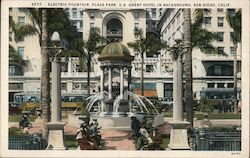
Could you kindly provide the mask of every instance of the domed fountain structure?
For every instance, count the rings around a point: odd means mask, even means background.
[[[160,125],[164,123],[163,116],[164,115],[160,114],[150,100],[145,97],[137,95],[131,92],[131,83],[132,79],[131,74],[131,63],[134,59],[134,56],[131,56],[128,48],[124,45],[120,43],[110,43],[103,49],[98,59],[101,64],[100,85],[100,92],[88,98],[89,102],[86,108],[90,114],[90,116],[92,119],[96,118],[102,128],[123,129],[130,129],[131,119],[130,120],[131,115],[136,115],[139,120],[146,116],[151,117],[154,121],[154,126]]]

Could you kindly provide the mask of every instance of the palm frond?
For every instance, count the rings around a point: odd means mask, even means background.
[[[193,15],[194,13],[194,21],[192,25],[196,27],[201,27],[204,22],[205,16],[211,13],[211,9],[195,9]]]
[[[22,57],[15,49],[12,45],[9,45],[9,62],[11,63],[15,63],[23,65],[24,63],[24,61]]]
[[[233,41],[235,44],[239,42],[241,42],[241,32],[242,28],[241,23],[242,22],[241,9],[239,9],[236,13],[236,10],[234,9],[227,9],[226,18],[226,19],[228,22],[230,26],[234,31],[234,34],[232,35],[231,36],[233,40]]]
[[[17,30],[15,32],[15,40],[16,42],[27,36],[32,36],[36,34],[37,32],[36,28],[32,25],[28,24],[24,25],[18,26]]]

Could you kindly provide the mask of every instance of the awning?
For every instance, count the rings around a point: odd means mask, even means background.
[[[151,98],[155,97],[159,97],[158,96],[156,88],[156,83],[144,83],[144,96],[147,97]],[[139,83],[132,83],[132,90],[135,94],[140,95],[141,95],[141,84]]]
[[[151,98],[154,97],[158,97],[157,91],[155,90],[152,91],[148,90],[144,90],[144,96],[147,97]],[[141,95],[141,90],[135,90],[134,93],[138,95]]]
[[[203,92],[219,92],[224,93],[228,92],[232,92],[235,90],[232,88],[207,88],[200,91]],[[240,91],[242,90],[239,88],[237,88],[238,93]]]

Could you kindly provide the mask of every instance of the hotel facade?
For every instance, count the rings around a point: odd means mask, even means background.
[[[92,9],[66,8],[65,11],[68,15],[73,25],[77,27],[78,31],[81,32],[84,40],[88,40],[89,31],[91,27],[96,27],[100,28],[100,34],[110,41],[117,40],[126,45],[129,42],[133,42],[135,39],[134,31],[142,28],[144,38],[149,30],[158,33],[162,40],[166,42],[169,46],[173,45],[176,31],[182,31],[183,25],[183,9],[177,9],[108,9]],[[210,14],[206,15],[204,26],[207,30],[217,32],[221,37],[220,41],[214,42],[214,46],[227,54],[227,56],[219,55],[205,54],[198,49],[193,49],[193,81],[194,99],[200,100],[202,92],[208,92],[211,97],[225,97],[230,99],[233,85],[233,59],[236,51],[239,64],[241,60],[241,49],[236,50],[230,37],[230,35],[233,31],[228,24],[226,20],[226,9],[212,9]],[[25,61],[25,65],[20,65],[12,63],[9,64],[9,99],[12,103],[14,94],[19,92],[34,93],[39,93],[41,84],[40,80],[41,72],[40,49],[38,38],[37,36],[32,36],[26,37],[22,40],[17,42],[13,40],[14,34],[10,28],[9,35],[9,43],[15,48]],[[171,57],[168,52],[164,51],[162,53],[151,56],[144,55],[144,72],[145,96],[150,97],[156,97],[171,101],[173,88],[173,70]],[[61,75],[62,79],[61,88],[62,86],[62,92],[78,94],[87,94],[87,73],[80,70],[79,58],[70,58],[67,62],[62,63],[62,71]],[[140,86],[140,82],[141,60],[139,55],[130,49],[131,55],[135,56],[132,66],[132,89],[139,92]],[[91,93],[96,93],[100,91],[100,63],[98,60],[98,54],[92,60],[91,85]],[[17,23],[30,23],[28,16],[16,8],[10,9],[10,17]],[[238,81],[239,90],[241,86],[241,75],[239,66]],[[227,96],[216,96],[224,94]]]

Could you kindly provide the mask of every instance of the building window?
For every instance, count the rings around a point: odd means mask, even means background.
[[[222,66],[214,66],[214,72],[215,76],[217,76],[221,75],[222,70],[221,67]]]
[[[172,23],[172,29],[175,29],[175,20],[173,20]]]
[[[217,32],[218,40],[219,42],[223,42],[224,40],[224,32]]]
[[[93,20],[95,19],[95,12],[91,12],[90,15],[90,19]]]
[[[213,17],[205,17],[204,21],[205,25],[205,27],[211,27],[211,18]]]
[[[230,32],[230,42],[234,42],[234,39],[233,41],[234,37],[234,32]]]
[[[80,11],[80,18],[84,17],[83,16],[83,11]]]
[[[181,24],[180,23],[180,13],[179,13],[176,18],[177,20],[177,25]]]
[[[225,83],[217,83],[217,88],[225,88]]]
[[[137,31],[139,30],[139,23],[134,23],[134,30]]]
[[[218,27],[223,27],[224,25],[224,17],[219,17],[217,18],[218,20],[218,24],[217,22]]]
[[[217,12],[223,12],[223,8],[219,8],[218,7]]]
[[[9,76],[21,76],[22,74],[22,68],[18,66],[14,65],[10,65],[9,68]]]
[[[73,16],[72,14],[73,18],[77,18],[77,12],[73,12]]]
[[[153,72],[154,71],[153,66],[154,65],[146,65],[146,72]]]
[[[84,27],[83,26],[83,21],[80,21],[80,28]]]
[[[12,36],[12,32],[10,30],[9,33],[9,41],[12,41],[13,40]]]
[[[11,16],[9,16],[9,20],[12,20],[13,22],[13,17]]]
[[[149,17],[149,12],[146,12],[146,19],[149,19],[150,15]]]
[[[152,27],[156,28],[157,26],[156,27],[156,22],[154,20],[152,23]]]
[[[173,33],[172,36],[172,41],[175,41],[175,33]]]
[[[162,100],[167,101],[170,103],[174,102],[173,101],[173,84],[171,83],[165,83],[164,86],[164,99]]]
[[[162,15],[162,12],[160,8],[159,15],[159,19]]]
[[[215,83],[208,83],[207,86],[207,88],[214,88],[215,87]]]
[[[90,23],[90,28],[94,28],[94,23]]]
[[[20,16],[19,18],[18,16],[18,24],[20,25],[24,25],[25,23],[25,17],[24,16]]]
[[[65,11],[65,13],[66,13],[69,18],[70,16],[70,15],[68,11]]]
[[[18,52],[23,58],[24,56],[24,47],[18,47]]]
[[[152,9],[152,18],[156,18],[156,9]]]
[[[224,54],[224,47],[219,47],[217,48],[219,52],[219,54]]]
[[[227,88],[233,88],[234,84],[235,83],[227,83]]]
[[[167,44],[170,45],[171,43],[171,37],[169,37],[167,41]]]
[[[207,70],[207,76],[233,76],[233,67],[229,65],[225,65],[227,64],[223,65],[216,65],[210,66]]]
[[[9,89],[12,90],[23,90],[23,83],[9,83]]]
[[[230,16],[234,17],[236,13],[236,10],[234,9],[227,9],[227,10],[230,15]]]
[[[9,11],[12,12],[12,8],[9,8]]]
[[[78,9],[76,8],[72,8],[72,11],[76,11]]]
[[[140,13],[138,11],[134,13],[134,17],[137,21],[139,19],[140,15]]]
[[[230,47],[230,55],[234,56],[236,53],[236,48],[234,47]]]
[[[24,42],[24,37],[20,37],[18,40],[18,42]]]
[[[67,83],[61,83],[61,90],[67,91]]]
[[[25,8],[19,8],[18,11],[21,12],[25,12]]]

